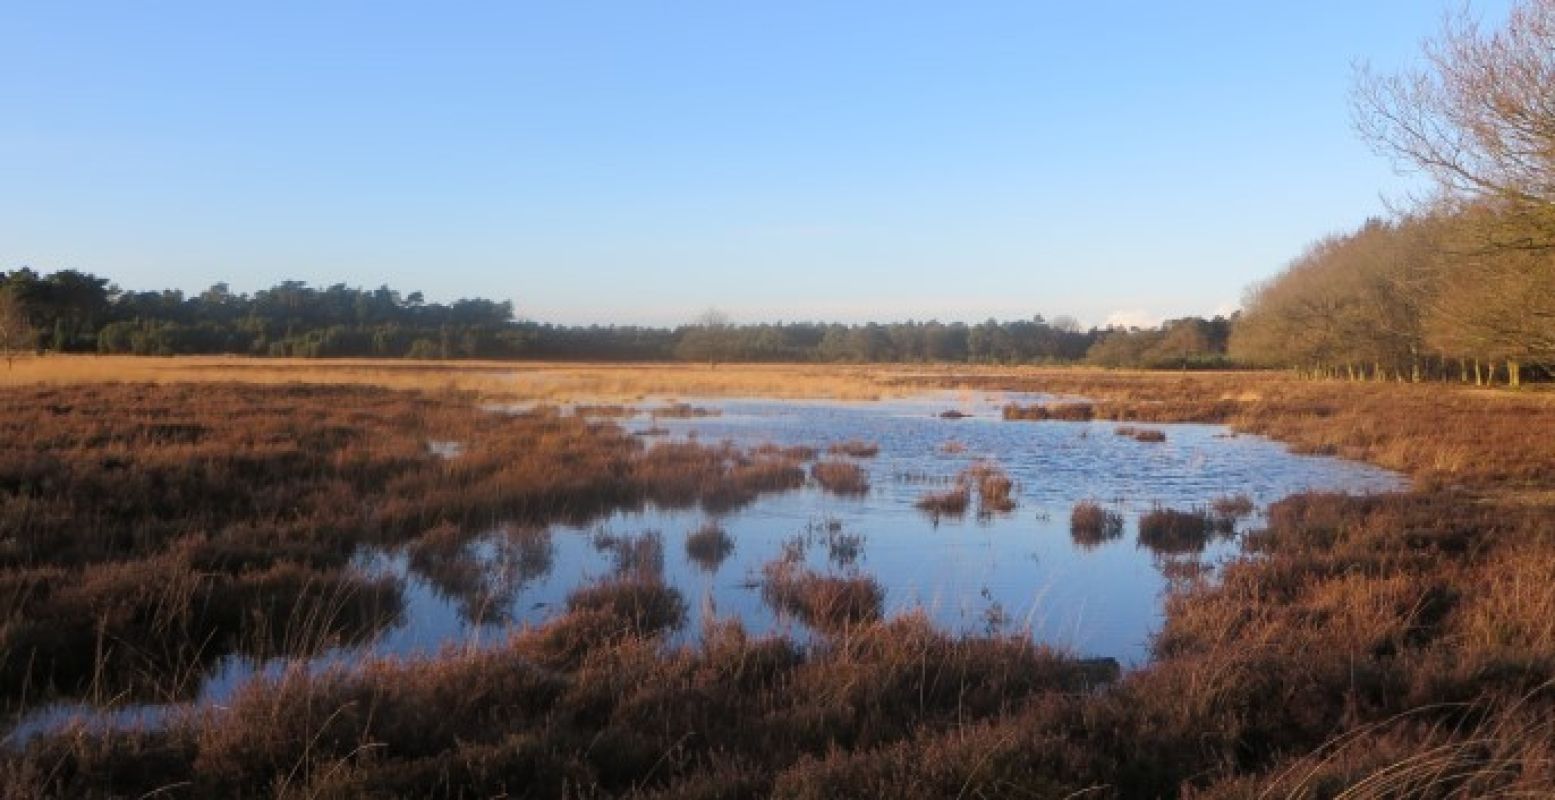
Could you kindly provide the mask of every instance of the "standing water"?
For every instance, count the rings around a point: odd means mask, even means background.
[[[639,414],[619,421],[648,441],[679,440],[815,447],[821,457],[858,463],[868,474],[869,491],[855,496],[834,495],[813,484],[723,514],[651,508],[614,514],[584,526],[494,531],[466,546],[455,564],[420,562],[402,550],[362,554],[364,568],[392,572],[405,580],[405,611],[400,622],[369,644],[333,651],[310,662],[315,668],[354,663],[369,655],[431,656],[446,648],[499,642],[513,626],[539,624],[561,612],[569,591],[611,573],[625,540],[654,545],[634,551],[662,559],[664,579],[685,597],[690,613],[677,639],[693,642],[706,615],[739,618],[751,633],[782,633],[804,640],[813,635],[802,623],[767,605],[761,589],[762,567],[785,553],[821,573],[871,575],[885,591],[885,612],[922,611],[945,629],[958,632],[1019,631],[1077,654],[1137,665],[1146,660],[1149,636],[1160,625],[1167,566],[1189,560],[1212,564],[1237,552],[1234,534],[1169,554],[1140,543],[1137,519],[1155,507],[1204,508],[1221,497],[1246,496],[1257,509],[1299,491],[1381,492],[1404,486],[1397,474],[1340,459],[1292,454],[1278,443],[1211,425],[1177,424],[1147,426],[1165,433],[1165,441],[1149,442],[1118,434],[1113,422],[1004,421],[1001,406],[1052,399],[1030,394],[945,392],[872,402],[679,398],[679,414]],[[957,474],[976,464],[996,464],[1015,482],[1013,511],[932,516],[916,506],[924,494],[945,491]],[[82,714],[104,724],[153,724],[170,709],[146,705],[96,713],[75,705],[35,711],[5,738],[14,743]],[[231,657],[207,676],[196,705],[218,704],[257,674],[277,674],[289,664]],[[1123,516],[1123,534],[1098,541],[1071,537],[1070,513],[1080,501],[1092,501]],[[715,526],[727,532],[726,545],[687,549],[688,535]],[[826,455],[828,446],[858,441],[879,447],[875,455]],[[458,442],[438,442],[439,456],[458,458]],[[666,403],[655,400],[641,405],[647,412]]]

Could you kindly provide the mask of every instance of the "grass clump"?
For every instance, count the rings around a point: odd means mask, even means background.
[[[879,454],[879,444],[862,440],[853,439],[845,441],[834,443],[827,448],[827,452],[832,455],[838,455],[856,458],[872,458]]]
[[[867,472],[860,466],[851,462],[833,459],[816,462],[811,468],[811,475],[824,490],[834,494],[849,496],[857,496],[867,494],[870,487]]]
[[[708,572],[716,571],[721,564],[733,551],[735,546],[733,540],[721,525],[710,521],[688,534],[685,541],[687,556],[700,568]]]
[[[1023,406],[1013,403],[1005,405],[1002,409],[1002,417],[1006,420],[1037,421],[1055,420],[1064,421],[1090,421],[1096,417],[1096,410],[1093,404],[1086,402],[1065,402],[1067,403],[1037,404]]]
[[[1245,494],[1223,496],[1215,499],[1211,503],[1210,508],[1216,515],[1233,518],[1241,518],[1252,514],[1256,508],[1255,504],[1251,497]]]
[[[721,410],[717,409],[694,406],[688,403],[680,402],[650,409],[650,416],[655,419],[685,419],[721,416]]]
[[[1093,548],[1108,541],[1115,540],[1122,535],[1124,520],[1119,512],[1107,509],[1095,501],[1085,500],[1076,504],[1071,512],[1070,529],[1072,540],[1083,547]]]
[[[956,517],[965,514],[972,504],[973,495],[977,500],[979,517],[990,517],[995,514],[1007,514],[1015,509],[1015,483],[997,464],[977,463],[960,471],[949,489],[925,493],[917,499],[916,507],[937,520],[945,515]]]
[[[567,595],[566,605],[569,612],[602,612],[625,624],[630,632],[640,635],[652,634],[674,629],[683,624],[687,611],[685,603],[678,591],[664,583],[661,577],[638,572],[617,576],[611,579],[580,587]]]
[[[1202,551],[1214,529],[1212,516],[1202,510],[1186,511],[1160,507],[1155,507],[1141,515],[1139,519],[1138,541],[1141,545],[1159,553],[1170,554],[1193,553]]]
[[[792,558],[778,558],[763,567],[762,595],[773,608],[791,614],[816,630],[832,632],[845,630],[880,618],[883,609],[884,591],[872,577],[857,574],[829,575],[811,571]]]
[[[945,515],[956,516],[964,514],[972,504],[973,496],[977,498],[978,514],[981,518],[1011,511],[1017,506],[1012,496],[1015,486],[1013,481],[998,465],[980,462],[961,471],[954,479],[952,489],[927,492],[915,502],[917,508],[929,514],[936,520]]]
[[[641,413],[639,409],[630,406],[618,404],[578,404],[573,407],[573,413],[578,416],[585,417],[593,417],[609,419],[625,419],[635,417]]]
[[[979,502],[979,513],[984,516],[1011,511],[1017,506],[1012,496],[1015,486],[1013,480],[998,465],[987,463],[979,463],[969,468],[963,473],[965,482],[975,489]]]
[[[1149,443],[1158,443],[1165,442],[1167,438],[1165,432],[1158,429],[1144,428],[1126,425],[1117,427],[1114,431],[1115,435],[1128,437],[1140,442]]]
[[[959,516],[965,513],[971,505],[971,489],[964,485],[958,485],[953,488],[941,491],[930,491],[921,496],[915,503],[915,507],[927,513],[936,519],[942,516]]]

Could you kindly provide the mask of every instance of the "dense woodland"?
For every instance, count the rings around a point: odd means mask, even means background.
[[[217,354],[306,357],[516,358],[626,361],[1075,363],[1088,360],[1106,365],[1187,368],[1223,366],[1232,323],[1227,319],[1184,318],[1151,329],[1082,329],[1070,319],[990,321],[975,324],[928,322],[850,325],[803,322],[733,326],[716,315],[674,329],[625,326],[561,326],[516,320],[512,303],[468,298],[447,304],[430,303],[418,292],[403,294],[385,287],[369,290],[336,285],[320,289],[292,281],[247,295],[220,284],[191,297],[177,290],[125,292],[104,278],[67,269],[43,276],[27,268],[0,274],[0,297],[24,319],[26,331],[13,338],[42,351],[142,355]]]

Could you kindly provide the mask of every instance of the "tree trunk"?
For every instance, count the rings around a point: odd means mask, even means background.
[[[1508,382],[1508,386],[1512,388],[1520,388],[1520,375],[1521,367],[1518,361],[1509,359],[1507,362]]]

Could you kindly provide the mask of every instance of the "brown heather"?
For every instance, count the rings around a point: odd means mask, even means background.
[[[924,494],[916,501],[915,506],[937,520],[941,516],[958,516],[964,514],[971,504],[971,488],[963,484],[958,484],[953,488],[940,491],[931,491]]]
[[[1014,483],[1002,469],[995,464],[979,462],[961,471],[953,481],[954,486],[946,490],[926,493],[916,501],[915,506],[938,521],[941,516],[959,516],[968,511],[974,493],[978,501],[978,515],[983,516],[1012,511],[1017,506],[1012,496],[1015,487]]]
[[[1126,425],[1115,428],[1114,433],[1119,436],[1125,436],[1144,443],[1159,443],[1167,441],[1165,432],[1158,429],[1142,428]]]
[[[358,387],[211,385],[110,385],[0,389],[0,677],[0,713],[59,697],[187,698],[203,668],[230,652],[260,656],[308,652],[369,635],[395,619],[401,603],[396,582],[359,574],[348,562],[360,546],[408,544],[409,556],[450,593],[462,598],[473,593],[477,566],[457,558],[467,534],[508,523],[524,528],[643,504],[728,508],[804,482],[798,463],[782,456],[751,456],[729,447],[669,444],[649,448],[618,429],[545,410],[509,416],[482,411],[465,394],[421,395]],[[428,441],[461,441],[464,452],[449,460],[429,452]]]
[[[1244,536],[1247,553],[1210,574],[1188,570],[1173,584],[1151,662],[1109,683],[1110,669],[1053,654],[1020,636],[947,637],[920,616],[851,624],[805,648],[779,638],[749,638],[735,623],[710,623],[699,646],[670,648],[656,626],[673,622],[677,598],[651,575],[624,575],[580,592],[575,609],[492,650],[412,662],[380,661],[352,673],[295,674],[243,688],[229,709],[173,721],[165,731],[50,735],[0,758],[0,794],[21,797],[165,796],[908,797],[1468,798],[1550,796],[1555,774],[1555,541],[1549,521],[1555,506],[1555,397],[1431,386],[1308,382],[1261,374],[1168,374],[976,369],[954,383],[1089,396],[1095,417],[1130,422],[1209,421],[1405,471],[1416,488],[1382,497],[1300,494],[1271,505],[1264,528]],[[6,636],[34,619],[15,604],[43,603],[64,632],[78,605],[55,599],[66,583],[120,598],[108,568],[226,574],[239,583],[284,561],[336,575],[355,542],[417,537],[442,523],[566,513],[652,496],[705,500],[700,477],[653,490],[642,476],[677,474],[686,454],[653,455],[609,427],[581,433],[557,416],[484,419],[425,400],[358,389],[307,400],[315,389],[87,387],[13,391],[5,423]],[[499,442],[509,427],[530,437],[489,462],[477,428]],[[466,455],[444,462],[424,453],[425,438],[466,442]],[[564,480],[519,467],[538,451],[546,464],[582,464]],[[162,581],[170,594],[211,591],[175,577]],[[928,369],[900,381],[944,386],[947,378]],[[710,450],[729,477],[746,457]],[[29,684],[35,692],[66,684],[45,671]],[[205,424],[208,432],[156,429],[153,424]],[[306,427],[311,440],[265,433]],[[354,483],[341,473],[347,464],[371,474]],[[105,499],[75,490],[94,479]],[[207,452],[203,436],[231,440]]]
[[[867,472],[857,464],[836,458],[815,462],[811,468],[811,475],[824,490],[834,494],[847,496],[868,494],[870,486]]]
[[[876,443],[860,440],[849,440],[841,442],[834,443],[827,448],[827,452],[832,455],[842,455],[857,458],[873,458],[879,453],[879,447]]]
[[[1082,547],[1092,548],[1122,536],[1124,521],[1121,513],[1106,509],[1095,501],[1086,500],[1078,503],[1072,508],[1070,528],[1073,541]]]
[[[1140,545],[1159,553],[1174,554],[1202,552],[1215,528],[1210,514],[1202,510],[1186,511],[1157,507],[1141,514],[1139,519],[1138,541]]]
[[[883,607],[884,591],[872,577],[856,574],[832,575],[813,572],[791,558],[778,558],[764,566],[762,589],[764,599],[775,609],[792,615],[811,627],[823,631],[841,631],[880,619]]]
[[[708,522],[686,536],[685,545],[688,558],[704,571],[714,572],[734,550],[735,543],[722,526],[714,522]]]

